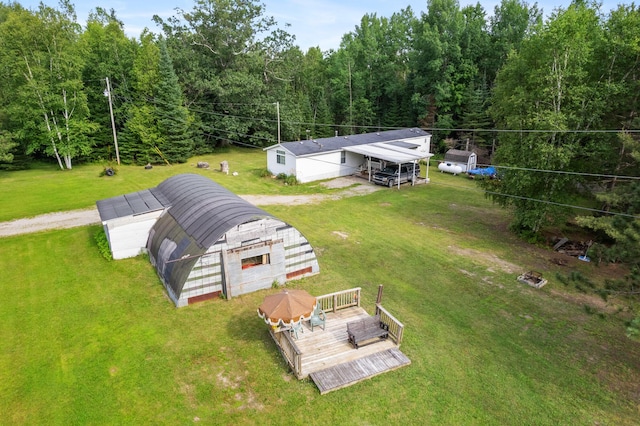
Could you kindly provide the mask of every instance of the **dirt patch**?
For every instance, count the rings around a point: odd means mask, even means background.
[[[344,176],[346,177],[341,177],[322,182],[319,184],[322,186],[331,189],[339,189],[346,188],[350,187],[354,185],[360,185],[367,182],[355,177],[351,176]]]
[[[252,204],[257,206],[268,205],[300,205],[318,203],[328,198],[328,196],[320,194],[314,194],[312,195],[241,195],[240,197]]]
[[[552,289],[551,288],[550,294],[561,298],[566,301],[575,305],[584,306],[588,306],[598,311],[599,312],[611,314],[620,314],[624,317],[632,318],[634,315],[624,315],[623,308],[619,306],[610,303],[604,300],[599,295],[576,293],[569,293]]]
[[[343,239],[347,239],[348,238],[348,234],[338,231],[333,231],[332,234],[336,235]]]
[[[501,259],[497,256],[493,254],[470,249],[461,248],[456,246],[448,246],[448,249],[455,254],[468,257],[488,267],[487,270],[491,271],[495,268],[507,273],[512,273],[521,272],[521,267],[519,266]]]

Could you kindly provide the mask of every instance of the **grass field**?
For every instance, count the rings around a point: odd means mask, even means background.
[[[412,365],[321,397],[311,381],[297,381],[290,373],[255,310],[269,290],[227,300],[214,300],[176,310],[145,257],[107,262],[100,255],[93,239],[98,225],[0,239],[0,290],[4,296],[0,308],[0,413],[5,424],[246,424],[479,424],[583,424],[635,425],[640,415],[640,344],[624,336],[624,314],[555,281],[554,273],[576,271],[598,280],[612,271],[576,261],[563,268],[550,262],[551,252],[522,243],[506,232],[507,213],[491,205],[469,180],[432,172],[432,183],[311,205],[264,208],[302,231],[316,249],[321,267],[320,275],[290,283],[318,295],[357,286],[363,287],[363,306],[372,313],[378,284],[384,284],[383,305],[406,326],[402,351],[411,359]],[[3,219],[91,205],[96,199],[152,186],[176,171],[194,171],[187,165],[152,169],[153,176],[135,168],[121,169],[116,181],[97,178],[100,166],[83,166],[69,173],[43,169],[0,175],[4,200],[20,200],[20,193],[39,190],[36,181],[57,181],[51,188],[74,188],[75,196],[53,197],[44,190],[14,214],[12,204],[3,203]],[[259,179],[250,170],[260,170],[264,153],[233,151],[224,156],[244,166],[236,180],[209,170],[212,177],[239,193],[313,192],[316,185],[287,187],[268,179]],[[541,270],[551,282],[538,291],[516,282],[515,275],[530,269]],[[209,157],[213,166],[220,157]]]
[[[109,177],[100,175],[104,170],[105,164],[85,164],[76,166],[71,170],[62,171],[54,164],[36,164],[31,170],[16,172],[0,172],[0,198],[3,202],[0,208],[0,222],[47,213],[92,207],[98,200],[154,187],[168,177],[182,173],[196,173],[209,177],[237,194],[288,194],[332,192],[318,183],[296,186],[285,186],[279,180],[259,178],[261,172],[266,169],[266,156],[263,150],[235,148],[224,150],[219,153],[192,158],[189,162],[170,166],[157,166],[150,170],[146,170],[141,166],[116,165],[117,175]],[[229,175],[219,172],[221,161],[228,161],[230,170]],[[200,169],[195,166],[200,160],[210,163],[210,169]]]

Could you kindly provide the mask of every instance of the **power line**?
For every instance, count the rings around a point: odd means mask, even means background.
[[[495,133],[580,133],[589,134],[596,133],[594,134],[603,133],[640,133],[640,129],[602,129],[598,130],[596,129],[592,130],[566,129],[551,129],[547,130],[543,129],[498,129],[494,128],[490,129],[483,129],[447,128],[429,128],[423,127],[422,130],[427,130],[435,132],[442,131],[474,132]]]
[[[617,216],[629,217],[635,219],[640,219],[640,216],[630,215],[631,214],[613,212],[597,209],[590,208],[545,200],[535,199],[534,198],[500,193],[484,190],[479,191],[487,194],[536,202],[563,207]],[[613,175],[572,172],[539,169],[525,168],[506,166],[495,166],[493,167],[501,168],[528,171],[577,175],[625,179],[640,179],[640,177],[619,176]],[[338,165],[355,171],[360,167],[349,166],[345,164],[339,164],[335,162],[313,158],[307,159],[331,165]],[[271,139],[252,135],[242,134],[242,136],[252,139],[271,141]],[[254,148],[263,148],[257,146],[236,141],[232,141],[233,144]],[[208,133],[203,133],[204,135],[221,140],[228,139]],[[436,185],[440,185],[454,187],[458,189],[463,189],[474,190],[459,186],[436,183]],[[227,116],[224,114],[202,111],[204,113]],[[214,128],[212,129],[222,132],[228,132],[228,130]],[[231,116],[236,118],[251,119],[250,117]]]
[[[478,164],[479,166],[486,167],[490,166],[492,167],[505,169],[510,170],[514,170],[529,171],[549,173],[562,174],[582,176],[595,177],[599,177],[615,179],[619,179],[640,180],[640,176],[625,176],[605,174],[590,173],[553,170],[539,169],[522,167],[510,166],[491,165],[483,164]]]
[[[481,128],[441,128],[413,126],[432,133],[443,132],[473,132],[496,133],[565,133],[588,134],[595,134],[640,133],[640,129],[595,129],[591,130],[583,129],[501,129],[493,128],[489,129]],[[363,129],[377,129],[396,130],[406,128],[406,126],[391,126],[369,125],[318,123],[297,121],[282,121],[292,125],[300,125],[322,127],[333,127],[346,128],[355,127]],[[191,111],[203,114],[221,116],[246,120],[272,122],[276,122],[276,119],[251,117],[202,110],[195,108],[185,107]],[[272,107],[274,103],[242,103],[222,102],[220,103],[208,103],[212,105],[247,106],[264,106],[265,108]],[[147,98],[149,102],[161,104],[156,98]]]
[[[545,200],[542,200],[529,197],[506,194],[480,189],[476,189],[464,187],[457,185],[446,184],[438,182],[429,182],[432,184],[466,190],[505,197],[509,198],[513,198],[530,201],[570,208],[615,216],[629,217],[635,219],[640,219],[640,216],[625,213],[608,211],[573,205]]]
[[[493,167],[514,170],[572,175],[579,176],[596,177],[625,180],[640,180],[640,177],[634,176],[627,176],[579,172],[540,169],[510,166],[491,165]],[[185,107],[192,112],[222,117],[226,117],[243,120],[270,122],[278,122],[274,119],[249,117],[203,110]],[[499,132],[526,132],[523,130],[505,130],[495,129],[491,130],[483,129],[449,129],[421,128],[424,130],[476,131]],[[343,125],[335,124],[311,123],[291,121],[285,121],[285,123],[303,125],[333,127],[351,127],[347,124]],[[258,136],[246,134],[238,134],[238,136],[270,142],[275,142],[277,140]],[[253,104],[231,103],[218,103],[221,105],[225,104],[230,105],[264,106],[269,107],[274,105],[268,104],[257,103]],[[391,130],[402,129],[406,127],[356,126],[362,128],[386,129]],[[598,130],[580,131],[576,130],[575,132],[585,133],[592,132],[596,133],[601,132],[605,132],[609,133],[620,132],[620,130]],[[257,148],[262,148],[254,145],[233,141],[234,144]],[[154,98],[147,98],[149,102],[160,104],[164,103]],[[211,127],[209,129],[221,132],[228,132],[230,130]],[[223,140],[223,137],[216,137],[210,133],[202,133],[208,136]],[[535,132],[557,132],[550,130],[535,130]],[[628,132],[636,132],[636,130],[624,130]],[[479,164],[479,166],[490,166],[485,164]]]

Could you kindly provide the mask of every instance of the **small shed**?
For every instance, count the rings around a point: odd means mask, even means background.
[[[143,247],[137,247],[137,252],[146,251],[171,299],[178,307],[214,297],[221,294],[228,298],[270,287],[275,283],[283,284],[290,280],[319,273],[319,267],[315,253],[308,241],[298,230],[246,201],[205,177],[194,174],[183,174],[169,178],[149,192],[163,208],[159,215],[156,210],[140,214],[150,219],[155,216],[154,223],[147,228],[148,221],[135,220],[136,216],[128,213],[134,208],[121,208],[132,223],[145,224],[144,228],[149,230]],[[111,247],[118,246],[122,232],[108,233],[117,227],[109,226],[111,221],[126,221],[121,216],[111,219],[103,219]],[[97,202],[100,213],[109,211],[109,206],[123,201],[120,197]],[[128,194],[123,200],[135,200],[143,195]],[[143,233],[141,224],[136,233]]]
[[[445,153],[444,162],[448,166],[453,167],[460,166],[461,172],[465,173],[476,168],[477,160],[477,154],[472,151],[467,151],[454,149],[450,149]]]

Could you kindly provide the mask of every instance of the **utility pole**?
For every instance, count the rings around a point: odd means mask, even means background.
[[[276,102],[277,116],[277,143],[280,144],[281,140],[280,120],[280,115],[279,102]]]
[[[120,165],[120,161],[118,144],[113,111],[111,95],[110,85],[108,76],[105,79],[107,88],[106,92],[108,98],[112,128],[114,142],[117,162],[118,165]]]

